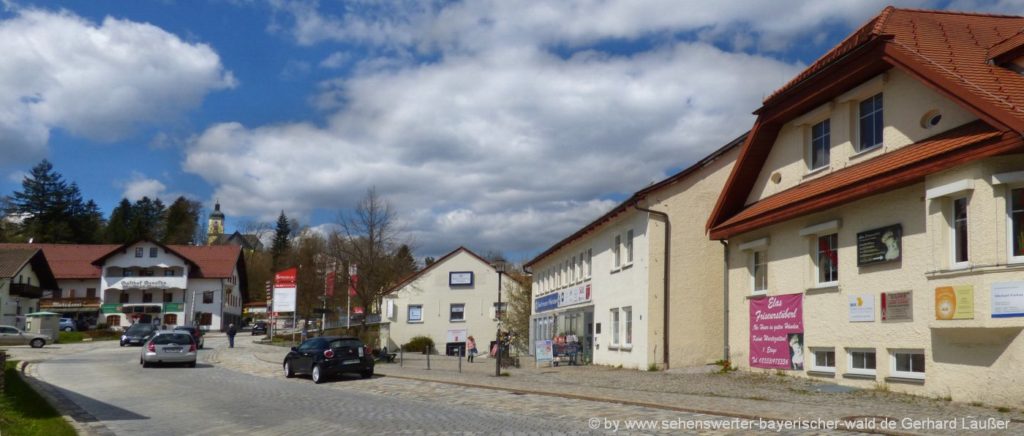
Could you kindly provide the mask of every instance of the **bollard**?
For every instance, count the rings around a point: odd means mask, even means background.
[[[429,345],[427,345],[426,350],[426,354],[427,360],[426,358],[427,366],[427,370],[429,370],[431,369],[430,364],[430,358],[431,346]]]
[[[462,351],[460,347],[458,357],[458,370],[460,374],[462,371]]]

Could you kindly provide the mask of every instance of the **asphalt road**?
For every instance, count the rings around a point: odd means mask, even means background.
[[[317,386],[307,379],[261,378],[203,363],[209,351],[201,351],[200,362],[197,368],[177,367],[142,368],[139,364],[139,347],[119,348],[116,344],[104,343],[75,354],[54,356],[36,365],[35,373],[39,380],[50,385],[114,433],[127,435],[150,434],[220,435],[225,434],[333,434],[470,432],[488,434],[498,431],[533,432],[588,432],[586,421],[566,422],[548,414],[530,415],[478,409],[461,404],[456,405],[361,392],[366,383],[374,383],[376,379],[345,378]],[[207,345],[222,346],[221,341],[210,340]]]

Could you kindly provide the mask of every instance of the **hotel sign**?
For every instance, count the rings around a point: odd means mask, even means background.
[[[113,278],[107,277],[103,279],[105,280],[107,289],[166,289],[171,288],[182,289],[186,288],[186,277],[121,277]]]

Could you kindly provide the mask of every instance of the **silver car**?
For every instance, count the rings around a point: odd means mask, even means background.
[[[186,332],[178,331],[159,331],[144,344],[140,358],[140,364],[144,367],[159,363],[183,363],[190,367],[195,367],[197,359],[197,346],[191,335]]]
[[[12,326],[0,325],[0,345],[29,345],[34,348],[42,348],[49,340],[49,336],[24,332]]]

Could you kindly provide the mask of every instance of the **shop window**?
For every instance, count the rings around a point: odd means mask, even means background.
[[[611,309],[611,322],[612,326],[611,345],[618,346],[620,342],[619,340],[620,314],[618,309]]]
[[[460,322],[465,321],[465,304],[450,304],[450,321],[455,322]]]
[[[87,288],[86,291],[86,298],[96,298],[96,288]]]
[[[1024,187],[1010,190],[1009,220],[1010,238],[1011,256],[1017,261],[1024,261]]]
[[[614,261],[613,265],[615,269],[621,267],[621,247],[622,243],[621,239],[621,235],[616,235],[614,238],[613,251],[613,255]]]
[[[165,303],[169,303],[173,302],[173,292],[169,291],[167,291],[163,293],[163,302]]]
[[[412,323],[417,322],[422,322],[422,305],[409,305],[408,308],[408,322]]]
[[[634,232],[631,228],[626,234],[625,248],[626,254],[626,260],[625,262],[627,265],[632,264],[633,260],[634,234]]]
[[[119,303],[128,303],[129,301],[129,296],[127,292],[121,292],[120,296],[119,297]]]
[[[151,247],[149,251],[149,257],[152,258],[156,258],[158,253],[158,248],[156,247]]]
[[[632,345],[632,311],[631,307],[626,307],[622,309],[622,315],[624,319],[624,338],[623,345],[629,347]]]
[[[199,325],[204,326],[208,326],[212,325],[212,313],[201,313],[199,317]]]
[[[828,166],[830,162],[830,150],[831,146],[830,137],[830,120],[825,120],[811,127],[810,156],[810,169],[814,170]]]
[[[817,237],[817,252],[816,261],[818,286],[833,286],[837,284],[838,280],[838,234],[835,233]]]
[[[203,304],[212,304],[214,301],[214,292],[212,291],[204,291],[202,295],[202,298]]]
[[[153,294],[150,292],[144,292],[143,295],[143,303],[151,303],[153,299]]]
[[[142,258],[144,254],[144,248],[142,247],[136,247],[135,252],[135,257],[138,258]]]
[[[118,315],[108,315],[106,318],[106,324],[111,327],[118,326],[120,326],[120,316]]]
[[[964,266],[969,261],[968,250],[968,204],[966,196],[952,200],[952,230],[951,241],[953,266]]]
[[[882,136],[883,132],[883,95],[879,93],[859,103],[859,130],[860,136],[858,151],[864,151],[882,145],[883,140]]]
[[[848,373],[874,376],[876,373],[876,353],[874,349],[850,349],[848,352],[848,360],[847,371]]]
[[[834,373],[836,368],[835,357],[835,352],[833,348],[811,348],[812,357],[813,359],[811,367],[813,371],[827,372]]]
[[[765,251],[753,251],[751,254],[751,267],[752,289],[753,293],[763,293],[767,291],[767,264]]]
[[[163,318],[163,324],[168,325],[176,325],[177,323],[177,315],[175,314],[165,314]]]
[[[897,377],[921,379],[925,379],[925,356],[923,350],[895,350],[890,353],[891,375]]]

